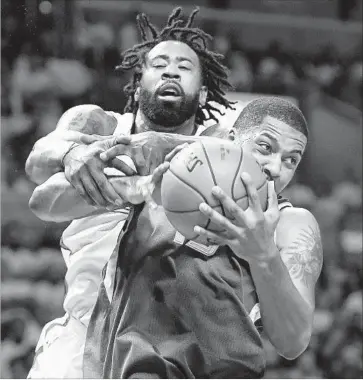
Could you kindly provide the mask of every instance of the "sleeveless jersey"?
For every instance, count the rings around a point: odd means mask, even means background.
[[[258,316],[255,312],[258,299],[247,262],[238,257],[227,247],[216,247],[212,250],[205,250],[185,244],[176,238],[176,232],[167,219],[161,206],[151,210],[148,205],[135,206],[123,230],[120,240],[112,300],[110,304],[104,284],[102,284],[88,331],[84,359],[84,377],[91,378],[255,378],[262,377],[265,367],[264,351],[258,328],[254,323]],[[288,205],[283,200],[280,205]]]
[[[102,279],[102,269],[109,259],[117,243],[118,238],[129,212],[128,208],[123,210],[121,209],[114,212],[105,211],[104,213],[75,220],[63,231],[61,242],[61,249],[67,268],[67,272],[65,278],[66,290],[66,294],[63,306],[65,310],[68,314],[87,326],[90,318],[93,307],[97,299],[98,290]],[[127,114],[121,115],[113,112],[106,112],[117,119],[117,126],[114,134],[130,134],[133,121],[133,114]],[[104,173],[115,175],[123,175],[122,173],[112,168],[106,168]],[[129,158],[128,164],[133,165]]]

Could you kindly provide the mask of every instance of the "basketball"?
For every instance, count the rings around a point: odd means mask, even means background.
[[[248,201],[246,189],[240,177],[242,171],[250,174],[258,192],[263,211],[267,206],[267,180],[259,165],[251,155],[244,154],[243,149],[230,141],[211,139],[210,141],[196,142],[179,152],[171,161],[170,167],[163,177],[161,185],[161,200],[166,216],[175,229],[182,234],[185,238],[206,244],[203,238],[194,232],[194,226],[198,225],[214,232],[221,232],[220,228],[208,219],[209,218],[199,211],[199,205],[204,202],[226,217],[230,217],[222,205],[213,195],[211,191],[213,186],[219,186],[228,195],[244,210],[248,207]]]

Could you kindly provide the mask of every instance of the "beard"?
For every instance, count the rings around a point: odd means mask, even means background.
[[[183,92],[181,95],[180,100],[176,101],[168,101],[159,99],[157,93],[141,88],[139,98],[139,108],[148,119],[155,124],[164,127],[175,127],[183,124],[187,120],[196,114],[199,103],[199,93],[188,96]]]

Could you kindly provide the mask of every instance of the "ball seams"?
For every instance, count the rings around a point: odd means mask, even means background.
[[[187,210],[175,211],[177,210],[171,210],[164,207],[164,211],[165,209],[166,211],[180,214],[194,212],[199,211],[199,209]],[[248,195],[246,194],[241,197],[236,199],[234,199],[233,198],[234,202],[236,202],[248,197]],[[197,192],[202,196],[206,204],[207,202],[208,206],[209,204],[202,194],[200,194],[199,191],[191,186],[188,184],[191,188]],[[258,188],[256,188],[257,191],[261,190],[266,184],[266,182],[265,182]],[[219,207],[219,205],[215,205],[213,206],[209,206],[213,209],[217,207]],[[172,174],[176,176],[177,178],[181,180],[176,174],[172,172]],[[185,183],[184,180],[183,182]],[[204,228],[206,228],[205,226]]]
[[[234,193],[234,189],[235,183],[239,174],[240,169],[243,161],[243,150],[240,146],[240,158],[239,163],[237,169],[235,173],[235,176],[232,182],[231,192],[231,196],[233,200],[235,200]]]
[[[170,171],[172,175],[173,175],[179,180],[185,184],[193,190],[199,195],[200,195],[204,202],[208,204],[208,202],[204,195],[195,187],[191,184],[188,182],[184,181],[184,179],[182,178],[172,170],[171,166],[168,170],[169,171]],[[185,211],[182,212],[189,212],[198,211],[196,210],[189,210]],[[176,211],[165,209],[172,212],[174,212]]]
[[[215,186],[218,186],[214,172],[207,152],[203,143],[202,141],[201,144],[201,145],[204,152],[205,157],[207,161],[208,166],[213,180]],[[219,204],[221,208],[223,216],[227,216],[226,215],[223,204],[219,201]]]

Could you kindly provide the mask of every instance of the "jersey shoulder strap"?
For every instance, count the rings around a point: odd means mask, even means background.
[[[117,125],[115,130],[113,134],[115,135],[119,134],[130,135],[134,119],[134,114],[130,113],[121,114],[111,111],[106,111],[107,114],[114,117],[117,121]]]
[[[280,211],[283,209],[287,207],[293,207],[292,203],[286,198],[279,195],[278,198],[278,207]]]
[[[116,118],[117,122],[117,125],[113,135],[123,134],[124,135],[131,135],[131,133],[134,121],[134,114],[130,113],[121,114],[110,111],[106,111],[107,114]],[[117,169],[112,167],[108,167],[104,169],[104,173],[109,176],[125,176]],[[117,157],[126,163],[132,169],[136,170],[134,163],[130,157],[123,155],[125,156],[119,156]]]

